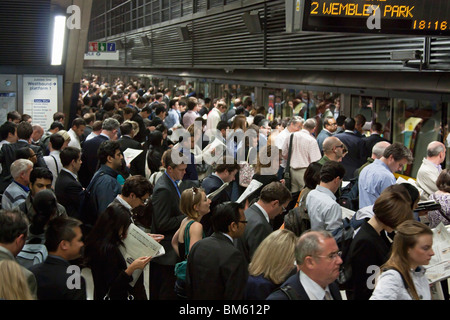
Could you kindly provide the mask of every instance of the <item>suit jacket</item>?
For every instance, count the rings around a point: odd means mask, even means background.
[[[24,267],[21,267],[27,281],[31,294],[36,298],[37,298],[37,282],[35,277],[33,273]],[[0,261],[5,260],[14,260],[15,262],[15,258],[11,252],[7,249],[1,246],[0,247]]]
[[[185,215],[181,213],[179,206],[180,198],[177,189],[165,172],[157,181],[152,194],[152,203],[153,207],[151,233],[158,234],[162,234],[166,237],[159,243],[165,248],[165,255],[153,259],[152,262],[163,265],[170,265],[174,266],[180,259],[174,250],[171,244],[172,237],[178,229]]]
[[[56,180],[55,187],[55,194],[59,203],[65,207],[68,216],[80,219],[80,208],[83,190],[81,183],[74,178],[71,174],[64,170],[61,170]]]
[[[364,142],[365,146],[366,158],[369,157],[371,157],[372,153],[373,146],[377,143],[381,141],[389,141],[378,134],[372,134],[368,137],[363,137],[362,139]]]
[[[262,212],[255,204],[254,204],[245,211],[245,215],[247,222],[244,234],[241,238],[237,239],[236,244],[237,248],[243,253],[247,263],[249,264],[254,253],[259,245],[273,230],[271,224],[267,221]]]
[[[229,186],[221,192],[212,199],[211,198],[210,211],[208,214],[204,215],[201,221],[206,235],[212,235],[212,230],[211,215],[217,205],[231,200],[228,192]],[[210,194],[220,188],[223,184],[223,182],[218,176],[211,174],[205,178],[202,182],[201,186],[205,191],[206,195]]]
[[[132,116],[131,121],[134,121],[138,123],[139,127],[139,131],[134,138],[134,140],[140,143],[141,143],[145,142],[147,135],[147,129],[144,123],[142,116],[136,113],[136,114]]]
[[[130,174],[133,175],[140,175],[145,176],[145,166],[146,152],[144,151],[136,157],[131,163],[130,170]],[[123,153],[126,149],[130,148],[139,150],[143,150],[143,148],[141,144],[137,141],[128,136],[122,136],[118,141],[120,145],[121,152]]]
[[[300,281],[299,274],[297,271],[297,273],[288,278],[280,287],[284,287],[284,286],[288,285],[295,291],[297,295],[299,300],[310,300],[303,286]],[[267,300],[289,300],[289,298],[280,288],[268,296]],[[334,300],[342,300],[338,285],[334,282],[329,285],[330,293]]]
[[[345,131],[345,132],[333,135],[344,143],[348,151],[348,153],[344,156],[342,160],[342,164],[346,171],[343,179],[347,181],[353,178],[355,170],[362,166],[366,160],[365,147],[364,141],[359,137],[352,133]]]
[[[186,279],[186,286],[188,299],[201,300],[242,300],[244,296],[245,288],[248,276],[247,265],[242,254],[224,234],[215,232],[209,237],[203,239],[195,243],[192,247],[187,260]]]
[[[80,287],[69,289],[67,285],[68,280],[73,274],[68,272],[69,262],[60,257],[49,255],[44,262],[30,267],[30,271],[35,275],[37,282],[37,295],[39,300],[86,300],[86,285],[85,280],[81,275]]]
[[[109,140],[108,137],[101,135],[101,134],[93,138],[84,142],[82,148],[82,153],[81,157],[82,159],[82,163],[81,167],[79,171],[79,179],[82,186],[86,188],[90,182],[93,176],[97,169],[98,161],[97,151],[98,151],[100,145],[105,141]]]

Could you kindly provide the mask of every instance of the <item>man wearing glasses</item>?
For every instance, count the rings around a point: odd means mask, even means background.
[[[324,119],[324,127],[320,132],[317,137],[317,142],[320,150],[323,156],[324,153],[323,146],[323,143],[325,139],[332,136],[335,132],[337,128],[337,123],[334,117],[328,117]]]
[[[266,300],[342,300],[338,286],[335,282],[339,275],[339,270],[342,263],[341,254],[333,237],[329,232],[322,230],[316,231],[308,231],[301,235],[295,249],[295,254],[298,272],[286,280],[277,291],[273,292]]]
[[[326,162],[331,161],[341,162],[343,157],[347,154],[347,149],[345,145],[338,138],[331,136],[326,138],[323,142],[323,150],[324,154],[322,158],[317,162],[323,166]]]
[[[245,211],[245,217],[248,222],[244,234],[237,242],[236,246],[244,255],[247,262],[249,264],[254,253],[259,245],[270,233],[274,231],[271,222],[275,217],[285,212],[288,205],[292,198],[290,191],[282,184],[278,182],[272,182],[264,187],[261,191],[259,200],[251,206]]]

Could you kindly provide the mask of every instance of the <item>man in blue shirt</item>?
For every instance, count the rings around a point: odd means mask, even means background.
[[[400,143],[395,143],[386,148],[381,159],[377,159],[371,164],[364,168],[361,172],[359,176],[358,186],[359,190],[359,209],[368,206],[373,205],[378,197],[385,188],[396,183],[396,179],[393,173],[402,169],[407,164],[411,164],[413,160],[412,152]]]

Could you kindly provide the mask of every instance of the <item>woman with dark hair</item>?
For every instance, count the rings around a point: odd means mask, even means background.
[[[161,161],[162,155],[164,151],[162,146],[163,140],[163,133],[157,130],[155,130],[148,135],[148,148],[147,161],[148,167],[152,173],[159,171],[161,165]]]
[[[128,267],[120,249],[124,245],[123,240],[127,237],[128,229],[132,221],[129,212],[125,207],[115,204],[111,204],[99,217],[91,232],[89,234],[85,242],[84,261],[87,267],[91,268],[94,282],[94,300],[109,299],[115,300],[134,299],[147,299],[142,282],[142,273],[133,288],[130,284],[133,280],[133,272],[137,270],[142,270],[152,258],[144,256],[133,261]]]
[[[43,244],[45,241],[45,229],[47,225],[50,220],[56,218],[59,214],[57,200],[55,195],[52,190],[46,189],[36,193],[33,199],[32,204],[35,214],[30,218],[30,222],[29,233],[27,243],[32,244]]]

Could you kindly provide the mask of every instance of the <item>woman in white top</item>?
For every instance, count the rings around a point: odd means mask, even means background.
[[[374,291],[370,299],[373,300],[431,300],[430,286],[426,277],[423,265],[428,265],[431,258],[434,254],[432,247],[433,241],[433,232],[427,225],[415,220],[407,220],[397,227],[390,258],[381,268],[381,274],[378,280]]]

